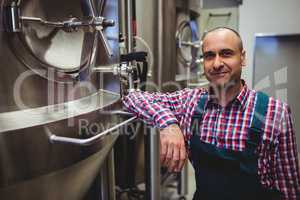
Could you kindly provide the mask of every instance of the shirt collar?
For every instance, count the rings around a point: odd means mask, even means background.
[[[242,109],[244,110],[246,107],[248,96],[249,98],[250,91],[246,84],[244,80],[242,78],[242,84],[243,86],[240,92],[232,101],[232,103],[236,102],[241,105]],[[209,105],[211,103],[215,103],[215,99],[214,96],[212,92],[212,90],[208,90],[208,101]]]
[[[246,84],[244,80],[242,80],[243,87],[242,89],[235,99],[238,101],[236,102],[239,102],[242,107],[243,111],[245,109],[247,105],[247,101],[250,93],[250,91]]]

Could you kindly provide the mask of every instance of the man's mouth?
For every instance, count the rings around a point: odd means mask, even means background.
[[[214,72],[212,73],[211,74],[211,75],[216,76],[222,76],[226,74],[228,72]]]

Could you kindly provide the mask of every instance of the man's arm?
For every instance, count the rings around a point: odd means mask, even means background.
[[[185,113],[185,109],[188,101],[191,97],[195,91],[189,89],[185,89],[171,93],[163,93],[155,92],[157,93],[141,92],[132,92],[123,98],[123,103],[127,110],[137,115],[141,119],[148,124],[156,127],[160,129],[160,158],[162,165],[167,166],[169,171],[180,171],[184,164],[187,157],[184,139],[184,137],[179,127],[180,120]]]
[[[284,200],[293,200],[300,199],[300,187],[299,164],[298,160],[296,140],[295,133],[292,121],[290,108],[284,103],[283,113],[283,117],[281,121],[280,128],[280,133],[278,137],[278,148],[275,156],[276,156],[275,170],[275,182],[276,186],[284,196]]]
[[[186,102],[192,90],[188,89],[178,91],[171,93],[163,93],[157,92],[153,93],[147,92],[130,92],[127,96],[123,97],[123,104],[129,112],[131,112],[135,114],[147,124],[162,129],[172,124],[178,124],[184,111],[183,110]]]

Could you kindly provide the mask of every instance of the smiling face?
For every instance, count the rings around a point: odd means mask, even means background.
[[[207,78],[213,86],[227,86],[231,85],[240,84],[242,67],[245,66],[245,52],[242,48],[241,41],[239,37],[233,32],[227,29],[218,29],[208,33],[204,38],[202,47],[204,62],[204,72]]]

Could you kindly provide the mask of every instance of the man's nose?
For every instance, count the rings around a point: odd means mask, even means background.
[[[217,70],[223,67],[224,65],[224,64],[220,56],[217,54],[215,57],[213,65],[214,69]]]

